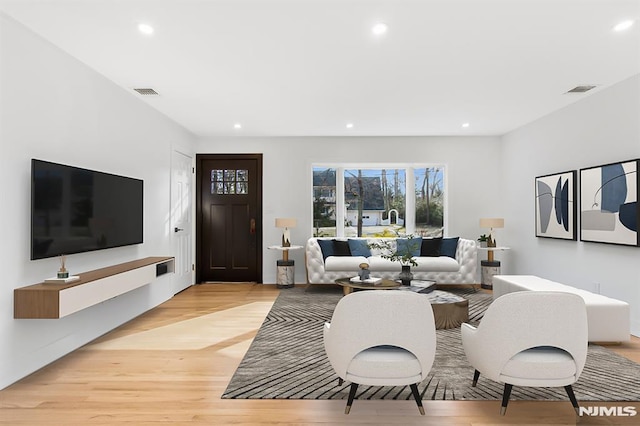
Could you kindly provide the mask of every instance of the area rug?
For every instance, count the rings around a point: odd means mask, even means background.
[[[341,289],[318,286],[306,290],[302,288],[283,289],[221,398],[242,399],[347,399],[349,383],[338,385],[338,380],[325,354],[322,335],[323,322],[330,321],[335,305],[342,296]],[[474,369],[468,364],[461,343],[460,328],[438,331],[435,361],[429,377],[418,386],[424,399],[441,400],[495,400],[501,398],[503,385],[481,377],[476,388],[470,387]],[[585,368],[579,380],[573,387],[579,401],[640,401],[640,365],[629,360],[601,346],[590,344]],[[385,387],[361,385],[358,390],[357,399],[412,399],[409,386]],[[568,400],[564,388],[539,388],[513,387],[511,400]],[[492,299],[490,294],[464,289],[456,292],[469,300],[470,323],[477,324]],[[406,325],[419,331],[419,325]]]

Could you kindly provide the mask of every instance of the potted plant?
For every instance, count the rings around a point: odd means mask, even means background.
[[[410,267],[418,265],[413,256],[412,252],[420,249],[422,239],[410,235],[406,237],[407,243],[398,249],[397,243],[394,249],[390,239],[382,239],[369,244],[370,248],[378,249],[382,251],[381,256],[383,258],[400,263],[402,270],[399,277],[403,285],[410,285],[413,275],[410,270]]]
[[[480,247],[487,247],[487,243],[489,238],[486,234],[482,234],[477,240],[480,244]]]

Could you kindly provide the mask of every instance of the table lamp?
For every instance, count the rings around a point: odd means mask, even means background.
[[[496,247],[496,242],[493,236],[493,228],[504,228],[504,218],[480,218],[480,228],[490,228],[489,238],[487,242],[487,247]]]
[[[291,247],[290,237],[290,233],[289,228],[294,228],[297,224],[297,220],[294,218],[275,218],[275,226],[278,228],[284,228],[282,238],[282,247]]]

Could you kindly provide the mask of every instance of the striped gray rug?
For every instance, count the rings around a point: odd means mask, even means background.
[[[335,305],[343,295],[340,288],[317,286],[306,291],[302,288],[283,289],[221,398],[250,399],[347,399],[349,382],[339,386],[337,378],[325,355],[322,337],[323,322],[330,321]],[[501,398],[503,385],[481,377],[476,388],[470,387],[474,369],[467,362],[462,348],[459,328],[447,330],[437,330],[436,358],[430,376],[418,386],[423,398],[435,400],[495,400]],[[579,401],[640,401],[640,365],[598,345],[590,345],[585,369],[579,380],[573,387]],[[537,388],[513,387],[511,400],[568,400],[564,388]],[[358,387],[357,399],[412,399],[410,389],[402,386],[393,387],[365,386]],[[469,300],[470,322],[477,323],[492,300],[490,294],[468,290],[457,291]]]

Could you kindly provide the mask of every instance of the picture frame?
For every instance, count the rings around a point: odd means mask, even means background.
[[[577,241],[577,187],[576,183],[577,171],[573,170],[535,177],[535,237],[569,240]]]
[[[640,158],[580,169],[580,241],[640,247],[640,235],[638,231],[638,224],[640,220],[640,210],[638,206],[638,201],[640,182]]]

